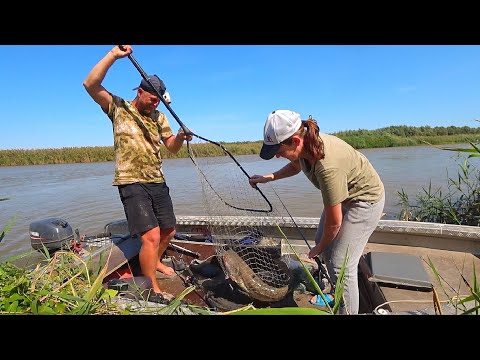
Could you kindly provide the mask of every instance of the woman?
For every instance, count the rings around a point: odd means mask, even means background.
[[[315,120],[311,118],[303,121],[298,113],[288,110],[277,110],[270,113],[264,127],[264,142],[260,154],[261,159],[270,160],[273,156],[287,158],[291,162],[274,173],[266,175],[253,175],[249,180],[250,185],[254,187],[259,183],[264,183],[296,175],[302,170],[307,177],[321,192],[324,207],[315,238],[316,245],[309,251],[309,258],[322,255],[331,279],[335,283],[341,270],[344,259],[347,254],[346,277],[341,313],[358,314],[359,306],[359,294],[357,274],[358,263],[370,236],[376,228],[383,213],[385,198],[384,186],[378,174],[366,157],[344,141],[332,135],[321,133]],[[312,303],[317,303],[321,296],[312,298]]]

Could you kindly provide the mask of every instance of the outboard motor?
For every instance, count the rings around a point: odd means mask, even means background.
[[[129,235],[130,233],[128,227],[128,223],[126,219],[120,219],[122,220],[118,220],[107,223],[104,228],[104,233],[109,234],[116,236],[122,236]]]
[[[59,249],[66,248],[74,242],[74,234],[72,228],[68,223],[68,222],[60,218],[49,218],[42,220],[31,222],[29,230],[32,248],[36,250],[41,250],[45,247],[50,251],[54,251]]]

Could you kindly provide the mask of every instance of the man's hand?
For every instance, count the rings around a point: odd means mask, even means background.
[[[133,50],[131,46],[129,45],[117,45],[119,46],[115,46],[111,51],[111,52],[115,58],[116,59],[118,59],[126,57],[132,53],[133,53]]]
[[[192,134],[192,132],[188,129],[186,129],[187,133],[184,132],[183,128],[180,128],[177,134],[178,137],[182,138],[183,141],[191,141],[193,137]]]

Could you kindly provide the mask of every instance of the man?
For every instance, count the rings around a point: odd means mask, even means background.
[[[112,121],[114,137],[115,161],[115,171],[113,185],[118,187],[120,198],[123,204],[131,236],[138,234],[143,242],[138,256],[143,275],[151,279],[153,292],[149,298],[150,301],[165,303],[166,299],[159,286],[156,276],[157,270],[168,276],[174,275],[174,270],[161,262],[161,258],[175,232],[176,221],[172,202],[162,169],[162,161],[160,153],[161,141],[168,151],[175,154],[179,151],[185,140],[190,141],[192,137],[181,131],[175,136],[165,115],[156,109],[161,101],[157,94],[164,96],[166,89],[164,83],[155,75],[148,77],[156,92],[144,78],[136,89],[136,96],[131,103],[107,91],[102,85],[107,72],[116,60],[126,57],[134,51],[130,45],[121,45],[113,48],[96,64],[84,80],[83,84],[88,93]]]

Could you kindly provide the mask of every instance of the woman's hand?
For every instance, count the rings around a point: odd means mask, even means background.
[[[261,183],[266,183],[273,180],[274,178],[273,174],[268,174],[270,175],[254,175],[249,178],[249,183],[254,189],[256,186],[256,184]]]
[[[309,253],[308,254],[308,258],[313,258],[319,255],[321,252],[320,244],[317,244],[317,245],[310,249]]]

